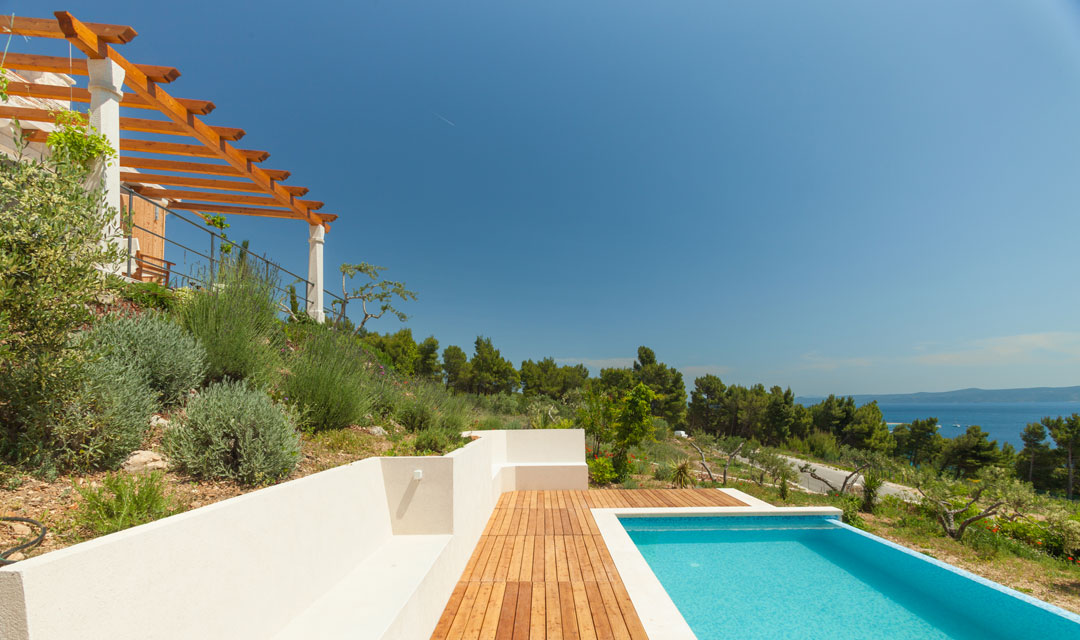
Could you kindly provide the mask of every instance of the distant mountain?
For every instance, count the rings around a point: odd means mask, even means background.
[[[1069,402],[1080,401],[1080,385],[1070,387],[1045,387],[991,390],[972,388],[943,392],[922,392],[906,394],[865,394],[853,396],[857,404],[861,405],[875,400],[880,403],[897,404],[929,404],[1001,402],[1006,403],[1039,402]],[[796,402],[805,405],[816,404],[825,398],[822,397],[797,397]]]

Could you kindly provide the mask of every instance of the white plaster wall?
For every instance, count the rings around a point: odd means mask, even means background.
[[[509,455],[528,458],[529,469],[542,470],[546,464],[532,449],[545,451],[553,468],[573,467],[573,455],[584,468],[584,434],[571,430],[476,432],[476,440],[446,456],[367,459],[0,568],[0,640],[71,638],[232,638],[305,637],[307,615],[318,617],[320,636],[405,639],[429,637],[503,490],[514,490],[518,475]],[[357,613],[379,611],[369,622],[385,631],[368,628]],[[395,557],[411,560],[395,565]]]
[[[391,535],[390,521],[381,489],[382,470],[378,459],[368,459],[33,558],[0,570],[0,586],[21,579],[30,638],[249,638],[268,637]],[[0,630],[0,639],[26,637],[5,624]],[[10,604],[6,597],[0,604],[7,620]]]

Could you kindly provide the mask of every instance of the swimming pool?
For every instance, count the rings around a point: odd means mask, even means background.
[[[739,638],[754,639],[807,638],[899,639],[1080,638],[1080,617],[843,524],[829,516],[733,516],[657,517],[618,516],[620,522],[698,640]]]

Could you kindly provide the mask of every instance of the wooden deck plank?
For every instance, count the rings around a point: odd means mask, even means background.
[[[497,626],[494,636],[494,640],[512,640],[514,633],[514,626],[515,616],[517,612],[517,600],[519,596],[519,582],[507,582],[505,588],[501,603]]]
[[[608,489],[585,491],[515,491],[501,495],[431,637],[435,640],[487,639],[492,640],[645,640],[647,636],[592,515],[591,509],[624,507],[745,506],[738,500],[716,489],[693,489],[617,490]]]

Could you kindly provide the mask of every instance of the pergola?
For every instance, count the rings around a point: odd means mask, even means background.
[[[175,98],[162,87],[180,76],[176,68],[132,63],[113,46],[128,43],[138,34],[129,26],[81,22],[68,12],[58,11],[54,19],[0,16],[0,31],[22,36],[68,40],[86,59],[8,52],[2,65],[8,69],[88,76],[86,89],[10,80],[8,95],[89,103],[89,120],[119,153],[119,160],[106,168],[104,183],[109,205],[121,210],[121,184],[146,197],[165,202],[167,208],[206,213],[301,219],[309,224],[309,254],[307,312],[315,318],[323,320],[323,248],[325,231],[337,216],[321,212],[322,202],[302,198],[309,189],[283,184],[290,172],[260,167],[270,154],[266,151],[235,148],[233,144],[246,134],[242,129],[205,124],[202,118],[216,108],[211,101]],[[52,123],[56,115],[47,109],[0,104],[0,118]],[[156,112],[155,118],[121,117],[120,107]],[[133,134],[181,137],[182,143],[148,139]],[[44,132],[38,131],[30,135],[30,141],[44,141]],[[163,157],[131,156],[131,152]]]

